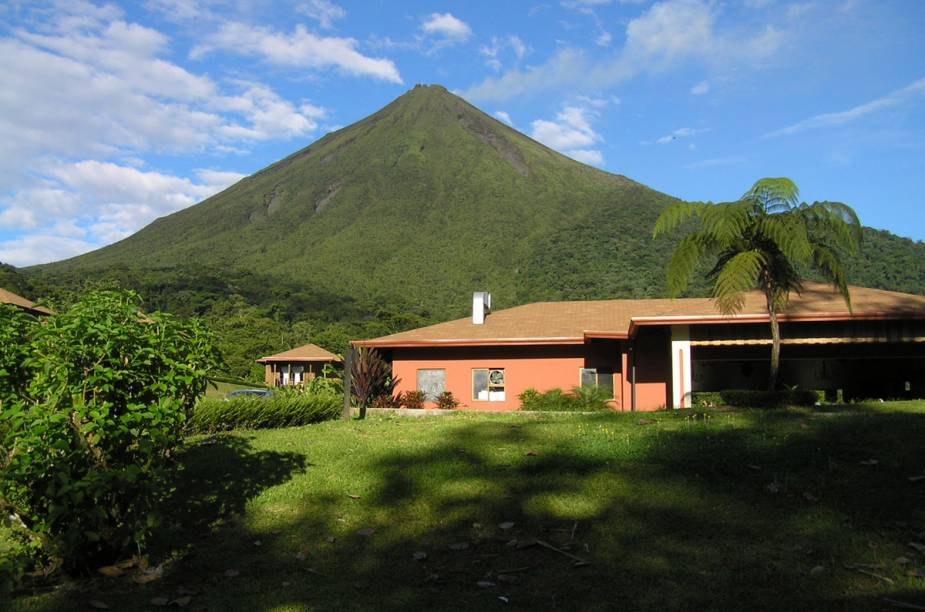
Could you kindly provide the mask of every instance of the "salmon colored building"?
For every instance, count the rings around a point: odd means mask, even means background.
[[[394,377],[401,379],[396,391],[423,390],[429,399],[450,390],[465,408],[484,410],[515,410],[520,407],[519,394],[530,388],[542,391],[592,385],[612,391],[613,409],[623,411],[691,407],[693,392],[729,389],[764,389],[767,383],[771,340],[764,296],[758,291],[749,294],[740,314],[723,316],[709,298],[540,302],[492,312],[490,293],[473,295],[473,316],[352,344],[379,349],[392,364]],[[925,296],[856,287],[850,289],[853,310],[849,311],[840,294],[825,285],[809,283],[801,294],[793,296],[787,310],[780,316],[782,340],[781,383],[833,393],[840,389],[846,399],[865,397],[925,397]]]
[[[338,364],[342,362],[340,357],[312,343],[255,360],[265,366],[265,384],[270,387],[297,386],[305,383],[317,376],[322,375],[324,366],[328,364]]]

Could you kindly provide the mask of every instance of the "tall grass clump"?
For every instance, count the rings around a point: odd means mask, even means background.
[[[188,433],[208,433],[238,429],[254,429],[277,428],[306,425],[336,418],[341,414],[343,403],[342,397],[331,394],[275,394],[269,398],[243,396],[228,400],[206,398],[200,399],[193,410],[187,425]]]

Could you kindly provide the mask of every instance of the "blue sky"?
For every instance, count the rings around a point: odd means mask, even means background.
[[[455,2],[295,0],[274,3],[245,0],[153,0],[115,5],[71,0],[44,3],[12,1],[0,5],[0,239],[0,261],[25,266],[67,257],[119,240],[158,217],[190,205],[337,128],[365,117],[418,83],[441,83],[487,112],[572,157],[688,200],[733,200],[762,176],[791,176],[800,186],[805,200],[840,200],[854,206],[865,224],[919,240],[925,239],[921,179],[925,174],[925,1],[911,0],[660,0],[553,0],[533,2]]]

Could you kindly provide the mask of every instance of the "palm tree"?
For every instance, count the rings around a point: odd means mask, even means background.
[[[800,203],[798,186],[789,178],[765,178],[758,181],[736,202],[723,203],[677,202],[665,209],[657,220],[653,235],[657,236],[691,223],[692,229],[677,243],[667,267],[667,280],[670,293],[676,297],[688,286],[698,265],[704,258],[715,257],[715,263],[706,276],[713,283],[712,294],[722,314],[733,314],[743,309],[746,291],[758,288],[764,293],[770,321],[772,344],[769,389],[774,390],[777,385],[780,355],[780,337],[778,314],[786,308],[791,292],[802,290],[800,271],[810,269],[819,273],[841,293],[850,311],[851,305],[842,256],[857,251],[861,236],[861,225],[855,212],[850,206],[835,202]]]

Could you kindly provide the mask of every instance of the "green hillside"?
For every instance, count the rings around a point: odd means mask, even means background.
[[[88,280],[138,288],[152,307],[213,318],[219,326],[245,316],[233,334],[249,328],[248,317],[273,323],[260,346],[280,348],[308,337],[338,349],[350,335],[369,335],[465,314],[472,290],[492,290],[496,306],[506,307],[532,300],[656,296],[665,294],[663,270],[671,239],[651,240],[652,227],[659,212],[672,198],[631,180],[586,166],[551,150],[485,114],[439,86],[418,86],[370,117],[327,136],[199,204],[157,220],[126,240],[72,259],[26,270],[33,294],[62,296]],[[869,229],[864,252],[849,264],[851,283],[925,294],[925,245]]]

